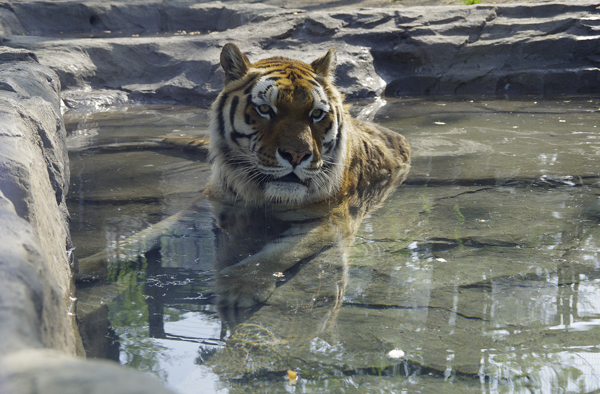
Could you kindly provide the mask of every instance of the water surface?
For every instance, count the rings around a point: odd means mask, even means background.
[[[188,134],[205,136],[207,121],[205,108],[135,106],[91,113],[67,112],[72,179],[69,201],[76,255],[79,259],[108,247],[112,257],[107,280],[81,283],[78,306],[89,356],[110,358],[155,376],[177,393],[298,392],[314,393],[489,392],[588,392],[600,389],[600,263],[600,194],[597,171],[600,149],[598,126],[600,99],[547,100],[396,100],[385,103],[360,103],[352,110],[405,135],[413,147],[413,163],[407,181],[362,221],[353,244],[326,250],[279,282],[265,305],[245,309],[233,318],[218,307],[216,262],[219,233],[211,207],[201,199],[171,232],[161,235],[159,248],[135,258],[119,259],[118,242],[184,209],[199,197],[210,171],[204,154],[174,149],[112,149],[111,144],[138,141],[149,136]],[[320,292],[309,308],[309,283]],[[285,371],[294,369],[300,377],[293,385]]]

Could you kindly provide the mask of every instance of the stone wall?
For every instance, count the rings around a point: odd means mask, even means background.
[[[1,247],[3,252],[0,256],[5,282],[0,287],[0,292],[3,306],[0,310],[17,319],[35,323],[28,329],[36,333],[35,337],[26,336],[10,341],[3,340],[0,344],[0,354],[25,346],[38,345],[55,348],[69,354],[76,354],[77,343],[73,320],[67,312],[72,305],[69,296],[72,292],[71,267],[69,255],[70,241],[65,197],[69,181],[69,168],[65,138],[65,131],[61,116],[59,98],[60,84],[55,73],[37,63],[35,55],[27,51],[5,50],[0,55],[0,199],[2,208]],[[19,302],[8,302],[15,293],[24,298]],[[8,326],[2,325],[0,331]],[[14,324],[22,327],[26,324]]]
[[[85,360],[75,356],[84,354],[74,318],[75,312],[73,277],[74,270],[69,231],[69,216],[64,202],[69,183],[69,165],[65,141],[65,130],[60,109],[60,82],[55,72],[39,64],[35,55],[29,51],[1,48],[0,56],[0,339],[0,392],[9,394],[48,393],[167,393],[153,379],[121,368],[115,363]]]

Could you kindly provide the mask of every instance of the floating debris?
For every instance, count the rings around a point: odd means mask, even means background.
[[[294,385],[298,382],[297,381],[298,376],[296,372],[291,370],[289,370],[287,371],[289,383],[290,385]]]
[[[405,352],[397,348],[393,350],[389,352],[388,352],[387,356],[390,358],[397,359],[404,357],[405,353]]]

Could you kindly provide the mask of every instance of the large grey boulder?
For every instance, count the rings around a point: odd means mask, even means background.
[[[69,167],[65,138],[65,130],[60,109],[60,85],[58,77],[53,71],[38,63],[34,54],[28,51],[3,48],[0,52],[0,338],[0,392],[9,394],[46,393],[168,393],[153,380],[140,374],[122,369],[115,363],[94,361],[88,362],[75,356],[84,354],[75,320],[74,271],[69,230],[69,217],[64,203],[69,183]]]

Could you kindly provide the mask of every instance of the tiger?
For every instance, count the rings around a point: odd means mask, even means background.
[[[313,212],[306,215],[328,217],[331,205],[350,206],[346,200],[357,200],[349,197],[375,183],[396,179],[401,183],[410,167],[410,146],[402,135],[376,124],[355,119],[349,113],[343,97],[334,84],[336,53],[334,49],[309,64],[282,57],[271,57],[252,64],[234,43],[227,43],[222,49],[219,61],[225,73],[224,87],[209,110],[209,139],[180,136],[164,136],[150,141],[160,148],[173,147],[201,152],[208,144],[212,170],[202,196],[209,198],[218,218],[221,211],[231,210],[230,203],[241,202],[245,205],[278,207],[311,208]],[[120,243],[120,251],[128,250],[127,256],[136,256],[157,245],[159,237],[177,224],[183,213],[179,213]],[[96,254],[79,260],[79,279],[105,277],[107,270],[108,250],[104,250]],[[322,227],[320,234],[314,238],[327,238]],[[336,217],[344,217],[338,207]]]
[[[221,315],[232,327],[247,319],[248,313],[269,300],[281,278],[300,268],[310,271],[311,267],[327,266],[327,273],[345,272],[345,256],[363,219],[384,200],[405,178],[410,167],[410,146],[402,135],[378,125],[353,118],[344,102],[344,97],[334,85],[334,75],[337,62],[335,48],[310,63],[278,56],[251,63],[235,44],[227,43],[221,51],[220,62],[225,74],[224,87],[210,108],[210,130],[209,157],[212,161],[212,172],[205,192],[211,204],[219,234],[215,264],[217,305]],[[344,275],[340,274],[334,287],[338,298],[343,294]],[[325,263],[320,256],[326,251],[336,259]]]
[[[220,363],[233,371],[239,366],[244,370],[272,367],[273,358],[267,357],[264,365],[256,353],[273,346],[276,354],[281,355],[299,344],[333,333],[348,279],[348,261],[355,235],[364,218],[372,212],[405,180],[410,167],[411,147],[402,135],[375,124],[353,118],[344,102],[344,97],[334,85],[336,56],[334,48],[310,63],[281,57],[273,57],[251,63],[235,44],[229,43],[221,51],[220,62],[225,74],[224,87],[210,108],[209,141],[179,137],[162,138],[159,142],[195,149],[208,144],[212,170],[204,192],[192,206],[119,243],[117,249],[119,262],[167,245],[175,251],[194,249],[177,244],[194,241],[190,236],[181,237],[180,227],[190,234],[194,228],[211,228],[215,236],[213,266],[214,278],[212,290],[218,313],[231,331],[231,336],[214,360],[221,356],[232,362]],[[87,277],[106,277],[108,256],[117,254],[107,250],[79,261]],[[276,341],[261,336],[262,331],[276,334]],[[304,327],[300,337],[289,330],[294,327]],[[211,220],[204,215],[206,202],[210,206]]]
[[[227,43],[221,50],[220,63],[225,74],[224,87],[210,108],[209,152],[213,165],[205,194],[217,200],[238,201],[253,205],[305,206],[326,201],[335,201],[396,171],[410,166],[410,146],[402,135],[381,126],[353,118],[344,103],[344,98],[334,84],[334,74],[337,61],[335,48],[308,64],[302,61],[276,56],[251,63],[235,44]]]
[[[211,107],[209,156],[213,165],[206,192],[219,230],[216,245],[214,293],[218,314],[229,328],[230,334],[223,347],[211,358],[215,372],[224,378],[251,376],[258,371],[273,371],[296,366],[305,345],[318,337],[337,343],[337,317],[344,299],[351,249],[361,222],[384,201],[406,177],[410,167],[411,147],[402,135],[381,126],[353,118],[344,102],[344,97],[334,85],[336,57],[334,48],[310,63],[281,57],[272,57],[253,63],[232,43],[223,46],[220,62],[225,74],[225,86]]]

